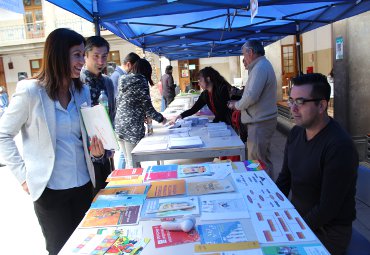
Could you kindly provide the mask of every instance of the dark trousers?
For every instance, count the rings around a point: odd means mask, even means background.
[[[50,255],[56,255],[61,249],[78,225],[91,205],[92,199],[92,185],[90,181],[88,183],[80,187],[63,190],[54,190],[46,188],[40,198],[34,202],[34,209],[43,233],[46,243],[46,248]]]
[[[98,162],[93,162],[95,175],[96,184],[94,190],[94,194],[95,196],[100,189],[104,189],[106,186],[107,185],[106,180],[109,174],[111,173],[112,169],[112,163],[110,158],[104,158],[102,161],[102,163]]]
[[[344,255],[349,244],[351,240],[352,232],[352,224],[347,224],[349,225],[344,225],[324,226],[314,231],[315,234],[330,253],[332,255]]]
[[[163,97],[165,102],[165,108],[167,108],[170,103],[174,100],[174,97]]]

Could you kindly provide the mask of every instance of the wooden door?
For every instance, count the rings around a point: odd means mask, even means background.
[[[187,60],[179,60],[178,63],[179,82],[179,85],[182,92],[185,92],[186,86],[188,86],[190,83],[190,78],[189,65],[189,61]]]
[[[3,62],[3,58],[1,56],[0,58],[0,86],[4,86],[6,89],[7,90],[6,78],[5,75]]]
[[[281,47],[282,75],[282,86],[283,98],[286,98],[288,95],[290,87],[290,80],[297,75],[297,66],[296,53],[296,49],[294,44],[290,44],[288,45],[282,45]]]

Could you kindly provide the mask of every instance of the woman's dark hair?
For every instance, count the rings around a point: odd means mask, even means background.
[[[171,65],[167,65],[169,66],[166,66],[165,73],[168,74],[171,72],[172,72],[173,68]]]
[[[45,88],[48,95],[51,99],[57,99],[57,95],[60,88],[67,82],[69,84],[73,79],[76,90],[81,90],[82,84],[78,78],[74,79],[71,78],[71,70],[69,50],[74,46],[84,43],[85,45],[85,40],[83,36],[72,30],[64,28],[59,28],[50,33],[45,42],[43,57],[43,62],[40,73],[33,77],[38,80]]]
[[[135,54],[137,53],[131,52],[124,58],[123,63],[125,64],[129,62],[130,63],[133,65],[140,59],[139,55]]]
[[[144,76],[149,83],[149,84],[153,86],[154,84],[151,78],[152,72],[152,68],[149,62],[145,59],[139,59],[134,65],[132,71],[132,73],[136,74],[140,74]]]
[[[231,86],[225,79],[218,71],[211,67],[205,67],[199,71],[199,76],[202,76],[205,80],[205,81],[208,86],[208,82],[207,78],[209,77],[211,82],[215,88],[217,88],[223,85],[230,86]]]

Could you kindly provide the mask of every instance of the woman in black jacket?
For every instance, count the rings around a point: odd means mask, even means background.
[[[227,106],[227,104],[230,99],[230,92],[231,86],[220,73],[211,67],[205,67],[199,71],[199,84],[203,91],[191,109],[185,111],[176,117],[170,122],[174,122],[178,119],[187,117],[192,115],[198,112],[203,106],[207,105],[212,112],[215,116],[213,122],[224,122],[229,125],[233,124],[231,121],[232,111]]]

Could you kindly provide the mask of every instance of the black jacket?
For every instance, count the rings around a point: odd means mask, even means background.
[[[231,126],[231,121],[232,111],[227,106],[228,101],[230,100],[229,91],[227,85],[224,84],[214,89],[212,94],[213,98],[214,105],[217,112],[213,112],[209,98],[209,94],[207,90],[205,90],[200,94],[199,98],[190,110],[184,111],[181,115],[182,118],[193,115],[200,110],[203,106],[207,105],[210,110],[214,113],[215,117],[214,122],[218,122],[222,121]]]
[[[131,143],[136,144],[145,136],[145,131],[144,120],[146,116],[150,117],[158,122],[162,122],[165,118],[155,110],[152,104],[150,96],[148,83],[144,76],[140,74],[133,74],[131,73],[121,77],[119,81],[117,103],[117,109],[115,123],[115,130],[119,138]]]

